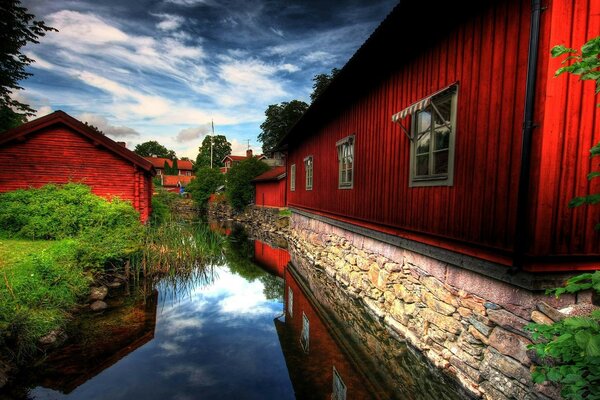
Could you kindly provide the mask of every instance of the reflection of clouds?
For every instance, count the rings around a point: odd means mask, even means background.
[[[184,350],[183,347],[176,343],[172,342],[164,342],[159,345],[159,346],[163,351],[162,355],[169,357],[169,356],[173,356],[182,354]]]
[[[168,378],[175,376],[184,376],[187,380],[189,384],[196,386],[210,386],[215,384],[218,381],[212,377],[207,373],[203,367],[191,364],[182,364],[169,366],[162,372],[162,375]]]

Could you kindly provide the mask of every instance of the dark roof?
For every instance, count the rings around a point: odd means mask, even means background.
[[[142,169],[149,172],[154,175],[156,172],[152,164],[137,154],[102,134],[62,111],[59,110],[47,115],[28,122],[20,126],[7,131],[0,135],[0,146],[23,137],[27,135],[55,125],[64,125],[79,134],[88,138],[97,144],[102,146],[123,158],[130,161]]]
[[[457,25],[489,6],[489,1],[466,0],[457,8],[455,2],[444,0],[432,0],[425,2],[413,0],[401,0],[391,11],[365,42],[355,53],[321,94],[314,101],[303,115],[277,145],[275,150],[286,150],[292,141],[308,137],[313,126],[329,118],[374,88],[391,73],[426,50]],[[427,26],[435,26],[435,29],[421,29],[415,25],[414,18],[420,15],[428,15]]]
[[[283,179],[286,175],[286,171],[285,167],[281,166],[277,167],[275,167],[253,179],[252,182],[277,181]]]
[[[147,160],[152,163],[155,168],[164,169],[164,164],[166,161],[171,168],[172,166],[172,160],[167,158],[155,157],[143,157]],[[177,159],[178,170],[193,170],[193,162],[186,160],[181,160]]]

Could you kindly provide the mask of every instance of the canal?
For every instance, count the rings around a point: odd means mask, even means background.
[[[109,308],[101,314],[85,313],[69,328],[69,340],[60,348],[48,353],[42,361],[23,370],[16,381],[0,394],[0,398],[29,399],[306,399],[461,399],[467,397],[452,380],[433,368],[422,356],[403,343],[402,338],[394,337],[362,308],[359,303],[317,271],[301,271],[291,264],[287,251],[272,244],[248,238],[242,228],[221,229],[228,239],[222,257],[183,279],[167,278],[154,283],[139,282],[112,292],[108,300]]]

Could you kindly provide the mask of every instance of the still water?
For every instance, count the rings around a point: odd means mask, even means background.
[[[464,398],[464,394],[446,377],[432,369],[420,356],[392,337],[354,301],[316,271],[303,271],[291,265],[287,251],[257,240],[248,240],[242,231],[233,231],[225,258],[215,265],[208,266],[186,280],[164,280],[155,284],[143,283],[113,292],[108,300],[109,309],[102,314],[85,314],[70,330],[70,339],[62,348],[50,353],[43,362],[29,368],[0,397],[39,399],[373,399],[384,398],[444,400]]]

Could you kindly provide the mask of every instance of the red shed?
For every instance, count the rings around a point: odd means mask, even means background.
[[[266,207],[286,207],[286,174],[285,167],[281,166],[279,167],[275,167],[257,177],[252,181],[255,186],[255,205]]]
[[[0,135],[0,192],[37,187],[50,183],[62,184],[70,182],[80,182],[90,186],[94,194],[107,198],[118,197],[123,200],[128,201],[139,211],[142,222],[147,220],[151,211],[152,181],[155,171],[152,164],[120,144],[101,134],[62,111],[56,112],[29,122]]]
[[[597,192],[599,183],[585,178],[594,167],[588,149],[600,140],[600,108],[596,107],[593,81],[582,82],[576,77],[553,77],[561,61],[550,57],[550,49],[557,44],[577,48],[600,32],[600,0],[543,1],[517,0],[461,3],[442,1],[402,1],[357,52],[318,99],[311,106],[283,141],[288,150],[288,206],[306,215],[336,221],[400,238],[405,247],[448,251],[459,261],[463,255],[531,271],[553,271],[600,268],[600,235],[592,229],[600,220],[600,207],[570,209],[567,204],[574,196]],[[423,18],[423,24],[416,23],[415,18]]]

